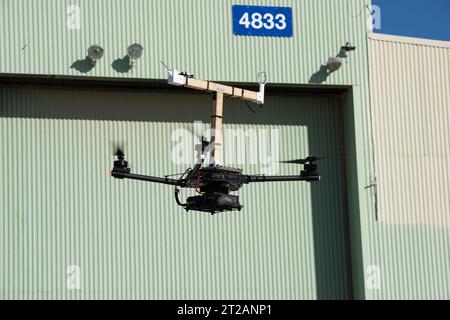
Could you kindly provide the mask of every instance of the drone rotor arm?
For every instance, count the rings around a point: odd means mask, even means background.
[[[247,175],[246,178],[246,182],[244,183],[259,182],[272,182],[293,181],[305,181],[309,182],[318,181],[320,180],[320,176],[296,175],[280,176],[276,176],[254,175]]]
[[[115,178],[124,179],[140,180],[143,181],[152,182],[170,185],[183,187],[185,184],[184,180],[178,179],[172,179],[165,177],[164,178],[160,177],[142,175],[130,173],[114,170],[111,171],[111,176]]]

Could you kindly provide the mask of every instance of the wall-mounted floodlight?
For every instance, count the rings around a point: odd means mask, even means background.
[[[329,73],[332,73],[340,69],[342,65],[343,61],[341,58],[337,57],[331,57],[328,59],[327,66],[327,71],[328,69]]]
[[[104,51],[105,50],[101,47],[97,45],[93,45],[88,48],[88,57],[91,61],[91,63],[94,67],[97,61],[98,60],[102,58]]]
[[[341,45],[340,51],[337,56],[333,57],[331,57],[328,59],[326,67],[329,74],[333,73],[341,68],[343,63],[348,56],[347,54],[352,51],[356,50],[356,47],[352,45],[351,41],[347,41],[342,47]]]
[[[348,52],[353,51],[357,48],[350,43],[352,42],[347,41],[345,45],[341,47],[341,50],[345,52]]]
[[[143,48],[142,45],[138,44],[139,43],[134,43],[127,48],[127,54],[130,60],[130,67],[131,67],[135,64],[135,60],[139,59],[142,55]]]

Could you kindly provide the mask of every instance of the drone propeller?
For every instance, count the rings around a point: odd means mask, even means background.
[[[287,161],[280,161],[280,163],[291,164],[297,164],[304,165],[304,169],[300,172],[300,176],[304,177],[308,177],[310,178],[312,177],[316,179],[319,178],[320,180],[318,169],[318,165],[316,164],[316,160],[317,161],[325,158],[323,157],[310,156],[304,159],[299,159]]]
[[[210,144],[214,144],[214,137],[209,141],[205,138],[207,137],[202,136],[200,139],[201,147],[202,147],[202,151],[204,151]]]
[[[120,160],[121,157],[123,159],[125,155],[124,151],[123,142],[113,142],[113,155],[117,156]]]
[[[115,174],[119,173],[123,174],[125,173],[130,174],[131,170],[128,166],[128,161],[125,160],[125,155],[123,145],[123,143],[113,142],[113,153],[117,158],[113,163],[113,168],[110,174],[113,175],[113,173]],[[122,179],[124,178],[122,177],[118,177]]]
[[[310,157],[308,157],[304,159],[299,159],[287,161],[279,161],[279,163],[290,164],[299,164],[303,165],[309,163],[313,163],[319,160],[324,159],[324,157],[308,156]]]
[[[119,156],[124,156],[124,153],[122,149],[120,148],[116,148],[114,155]]]

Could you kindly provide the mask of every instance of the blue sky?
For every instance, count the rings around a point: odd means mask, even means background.
[[[450,41],[450,0],[372,0],[372,4],[380,6],[381,10],[381,30],[375,30],[373,32],[397,35],[432,39],[439,40]]]

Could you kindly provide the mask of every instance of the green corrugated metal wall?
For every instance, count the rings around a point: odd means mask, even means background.
[[[135,181],[114,180],[107,174],[113,162],[111,140],[125,140],[128,157],[134,172],[161,175],[165,173],[182,172],[186,166],[175,165],[169,160],[172,148],[171,133],[176,127],[187,127],[195,120],[208,121],[211,105],[210,96],[172,93],[94,91],[50,89],[1,89],[0,94],[0,145],[8,160],[0,174],[1,246],[0,298],[169,298],[194,299],[201,298],[288,299],[349,298],[348,255],[345,239],[345,184],[341,158],[343,154],[341,98],[333,96],[285,96],[269,95],[263,113],[255,115],[240,101],[226,99],[226,128],[268,128],[280,130],[280,157],[284,159],[312,154],[328,155],[321,165],[322,181],[316,184],[292,183],[257,184],[246,186],[239,192],[244,208],[240,213],[222,214],[186,213],[176,205],[170,187]],[[81,290],[68,290],[66,268],[70,265],[79,265],[81,269]],[[242,168],[248,173],[258,173],[261,165],[246,165]],[[299,171],[298,166],[281,167],[282,175]]]
[[[232,35],[231,4],[251,4],[246,1],[108,0],[66,0],[5,0],[0,2],[0,75],[97,78],[165,79],[165,70],[158,64],[161,59],[171,66],[188,70],[205,79],[238,82],[254,82],[258,71],[265,69],[269,75],[269,81],[283,85],[346,85],[349,89],[343,100],[343,123],[350,237],[353,290],[355,298],[425,298],[448,297],[448,266],[443,253],[448,251],[447,229],[428,227],[415,228],[383,227],[376,218],[375,205],[374,172],[369,107],[368,55],[366,32],[366,6],[370,0],[253,0],[252,5],[284,5],[293,7],[294,21],[294,38],[237,37]],[[48,108],[49,97],[36,91],[18,95],[7,90],[2,92],[0,110],[2,114],[2,138],[13,152],[8,157],[8,165],[25,166],[25,170],[15,170],[20,181],[34,175],[37,165],[32,162],[16,163],[16,159],[32,158],[36,150],[25,148],[26,143],[11,145],[12,137],[4,135],[14,132],[14,141],[44,138],[43,147],[58,143],[55,139],[68,140],[70,132],[93,133],[73,140],[97,141],[93,145],[102,143],[121,130],[126,137],[139,136],[144,130],[152,130],[157,138],[149,140],[146,151],[165,148],[170,130],[168,124],[181,111],[183,120],[192,116],[191,111],[178,107],[154,115],[159,121],[147,124],[143,122],[130,123],[145,114],[144,107],[137,108],[135,116],[129,119],[117,110],[111,115],[102,104],[94,110],[86,109],[91,101],[83,94],[64,104],[71,105],[81,99],[88,99],[84,106],[60,107],[60,100],[70,93],[57,91],[53,111]],[[8,197],[2,205],[14,212],[4,216],[3,225],[3,245],[10,259],[2,259],[3,266],[11,266],[3,274],[1,288],[10,288],[6,296],[24,295],[30,278],[34,296],[43,295],[42,287],[49,288],[49,295],[64,282],[64,276],[48,275],[45,268],[32,267],[40,252],[62,247],[60,255],[72,256],[84,247],[76,245],[75,240],[99,234],[77,222],[75,232],[65,235],[64,246],[56,243],[49,247],[39,245],[55,239],[42,237],[40,241],[33,244],[34,255],[28,256],[16,248],[34,240],[18,222],[29,218],[25,206],[33,202],[55,214],[41,221],[37,215],[26,228],[51,228],[51,223],[59,222],[57,214],[58,204],[50,195],[57,185],[38,181],[32,186],[7,176],[1,185],[2,196]],[[265,242],[256,242],[256,247],[243,246],[244,251],[263,255],[238,262],[239,254],[226,263],[219,255],[215,261],[225,270],[240,275],[231,283],[226,283],[227,275],[222,276],[224,291],[234,295],[241,282],[255,296],[326,297],[325,291],[334,297],[342,296],[344,279],[331,281],[333,288],[324,290],[319,289],[330,280],[319,276],[335,274],[327,269],[318,273],[316,262],[331,256],[325,253],[321,256],[316,253],[334,249],[325,240],[323,250],[312,250],[311,245],[311,221],[295,220],[305,241],[283,272],[278,273],[276,262],[264,263],[264,249],[283,248],[279,257],[290,257],[297,247],[287,238],[268,247]],[[203,245],[201,235],[189,238],[189,233],[176,234],[170,243],[172,255],[164,256],[160,243],[147,259],[163,257],[155,272],[156,293],[147,293],[145,285],[151,277],[142,268],[147,262],[140,260],[131,262],[138,272],[128,272],[125,257],[126,245],[133,246],[131,240],[120,242],[109,226],[117,222],[142,227],[135,235],[136,245],[145,238],[142,220],[149,225],[155,220],[143,220],[146,215],[117,214],[102,217],[110,224],[102,228],[106,251],[99,246],[88,254],[107,254],[109,259],[121,259],[123,266],[106,265],[109,269],[98,278],[86,280],[93,289],[104,290],[120,295],[128,283],[144,279],[138,290],[130,289],[129,296],[171,296],[168,288],[178,283],[180,298],[204,271],[211,278],[210,269],[216,262],[210,261],[198,270],[193,268],[193,262],[186,268],[189,278],[180,273],[164,288],[162,276],[171,272],[162,268],[177,261],[177,252],[189,247],[184,243]],[[74,211],[89,207],[100,193],[90,184],[84,196],[77,193],[82,177],[64,182],[66,218],[75,219]],[[347,39],[358,47],[339,71],[326,78],[321,67]],[[144,54],[133,70],[123,72],[119,58],[123,58],[127,45],[139,41],[144,47]],[[105,48],[105,55],[94,69],[87,71],[83,63],[87,47],[96,42]],[[235,229],[229,223],[227,231],[246,230],[247,224],[262,223],[255,226],[258,236],[266,242],[264,231],[274,223],[280,228],[285,225],[279,221],[251,219],[244,216],[245,222]],[[80,30],[69,30],[66,25],[68,5],[78,5],[80,9]],[[382,288],[373,290],[364,285],[370,277],[369,266],[380,265]],[[163,156],[157,155],[162,162],[148,163],[136,168],[151,173],[173,169]],[[83,148],[78,142],[76,150],[68,144],[46,150],[55,153],[47,159],[59,159],[57,152],[72,154]],[[212,297],[213,288],[206,280],[191,297]],[[291,295],[286,290],[293,287],[288,279],[294,279],[306,289]],[[296,148],[312,148],[329,140],[320,141],[297,143]],[[79,219],[95,219],[94,211],[86,210]],[[136,151],[138,141],[132,141],[135,159],[148,159]],[[110,161],[105,154],[101,166],[97,163],[99,174],[104,174],[103,166]],[[16,268],[29,278],[9,277]],[[247,208],[256,206],[250,195],[243,201]],[[170,230],[172,221],[165,220],[160,224],[164,231]],[[81,114],[95,120],[73,122],[67,119],[79,119]],[[54,225],[56,234],[73,227]],[[251,279],[245,278],[261,263],[262,267]],[[101,202],[102,212],[114,206],[108,202]],[[160,195],[155,186],[147,186],[153,193],[153,199]],[[143,186],[131,183],[132,187],[147,195]],[[271,239],[280,234],[295,237],[281,228]],[[76,198],[89,196],[90,202],[75,202]],[[227,248],[241,248],[237,238]],[[74,158],[66,156],[71,165],[65,169],[78,165]],[[344,270],[342,256],[338,260],[339,270]],[[112,244],[121,244],[120,251],[114,251]],[[299,265],[307,273],[295,274]],[[190,262],[202,255],[192,257],[183,252]],[[67,130],[64,137],[52,135]],[[169,207],[173,205],[169,198],[163,198]],[[301,219],[304,204],[295,219]],[[162,231],[157,229],[159,238],[151,239],[161,241]],[[200,221],[205,229],[210,227],[208,222]],[[113,281],[113,276],[123,282],[117,285]],[[58,121],[52,120],[44,114],[52,114]],[[237,297],[250,296],[242,291]],[[103,151],[109,154],[106,145],[102,144]],[[20,259],[32,259],[24,265]],[[312,150],[294,149],[298,153]],[[118,119],[122,119],[126,125],[119,125]],[[19,106],[29,106],[31,110],[25,110]],[[45,107],[38,110],[33,104]],[[138,248],[143,252],[151,247]],[[244,189],[242,195],[253,190]],[[248,170],[259,169],[249,165]],[[280,289],[283,283],[288,289]]]
[[[292,1],[261,0],[251,1],[252,5],[283,5],[292,7],[294,18],[294,38],[237,37],[232,35],[231,4],[250,4],[245,1],[212,1],[200,0],[190,1],[164,0],[151,1],[137,0],[77,0],[69,1],[43,0],[39,1],[21,0],[5,0],[0,3],[0,36],[4,44],[0,47],[0,74],[87,78],[100,80],[107,78],[162,79],[166,77],[165,70],[158,64],[161,59],[171,66],[190,71],[203,79],[238,82],[255,82],[257,71],[266,70],[269,76],[269,82],[284,85],[311,85],[323,87],[330,85],[343,85],[351,87],[344,103],[344,131],[346,150],[347,189],[354,292],[356,298],[364,298],[367,292],[364,287],[364,271],[372,262],[364,250],[369,244],[360,234],[366,234],[374,215],[374,200],[370,189],[365,188],[373,182],[372,148],[368,107],[369,97],[367,67],[366,10],[364,6],[370,4],[370,0],[308,0]],[[342,69],[327,77],[324,72],[323,65],[329,57],[337,54],[341,45],[349,40],[357,46],[357,50],[351,53]],[[144,47],[144,54],[133,70],[123,73],[119,59],[123,57],[127,46],[134,42],[140,42]],[[95,68],[89,71],[84,70],[82,61],[86,54],[87,46],[97,42],[105,48],[105,55]],[[80,30],[68,30],[67,25],[67,7],[72,4],[80,6]],[[187,17],[175,20],[170,17]],[[64,117],[66,111],[59,109]]]
[[[349,39],[360,49],[350,57],[351,62],[340,72],[329,77],[325,82],[332,84],[363,84],[364,74],[361,66],[366,65],[365,37],[366,25],[366,16],[361,10],[368,1],[362,0],[271,0],[245,1],[221,0],[217,1],[203,0],[180,1],[175,0],[3,0],[0,5],[0,35],[2,42],[0,49],[0,73],[13,73],[140,78],[149,79],[166,79],[166,71],[160,64],[161,59],[171,66],[190,71],[201,78],[210,80],[256,82],[256,73],[264,69],[269,75],[270,83],[304,83],[315,82],[324,77],[324,72],[316,73],[331,55],[336,55],[343,44]],[[231,9],[232,4],[289,6],[293,8],[294,38],[258,37],[237,37],[233,35]],[[135,42],[141,43],[144,48],[143,55],[133,70],[125,73],[116,60],[124,57],[127,46]],[[86,73],[80,60],[85,59],[87,48],[92,44],[100,44],[105,50],[104,56],[95,68]],[[80,29],[69,29],[66,22],[71,20],[66,8],[76,4],[80,9]]]

